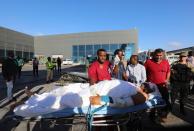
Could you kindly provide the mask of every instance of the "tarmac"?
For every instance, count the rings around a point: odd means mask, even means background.
[[[27,121],[21,122],[10,119],[8,116],[14,115],[10,107],[14,102],[7,102],[6,99],[6,87],[1,72],[0,73],[0,126],[0,131],[26,131],[27,129],[30,131],[43,131],[47,130],[52,131],[58,130],[59,131],[68,131],[73,129],[75,131],[85,130],[87,128],[83,125],[79,125],[71,127],[72,126],[57,125],[59,126],[52,126],[52,123],[44,123],[41,128],[39,122],[31,122],[30,125]],[[194,122],[194,95],[190,95],[188,103],[186,103],[186,109],[187,115],[185,116],[181,115],[179,112],[178,106],[179,104],[177,100],[176,104],[173,109],[169,114],[165,122],[161,123],[157,123],[150,121],[149,116],[148,118],[148,113],[144,113],[142,117],[140,118],[142,127],[141,130],[145,131],[166,130],[178,129],[185,130],[183,129],[189,130],[193,130]],[[48,84],[46,82],[46,73],[45,66],[40,64],[39,69],[39,77],[33,77],[32,72],[32,65],[25,65],[22,70],[22,73],[21,78],[16,80],[16,82],[15,86],[13,90],[14,94],[14,97],[16,97],[17,101],[22,101],[27,99],[27,97],[24,93],[25,86],[28,86],[30,90],[39,94],[50,91],[54,88],[54,83],[56,81],[60,78],[60,74],[56,71],[54,74],[54,82]],[[85,71],[84,66],[80,66],[78,65],[74,66],[68,65],[64,65],[66,66],[62,66],[62,72],[74,72],[74,75],[77,71],[77,74],[81,74],[85,73]],[[105,127],[104,130],[106,130]]]

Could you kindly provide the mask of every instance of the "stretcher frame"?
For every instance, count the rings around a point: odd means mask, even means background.
[[[144,114],[148,109],[157,108],[157,109],[161,108],[165,106],[165,104],[161,105],[156,105],[151,108],[143,109],[136,111],[124,113],[112,114],[94,114],[94,119],[92,122],[92,127],[104,127],[115,126],[115,128],[119,131],[121,130],[121,127],[127,127],[133,130],[134,131],[141,131],[143,127],[141,122],[142,114]],[[89,131],[89,130],[87,126],[87,114],[74,114],[74,115],[63,117],[59,117],[45,118],[38,116],[40,117],[26,117],[26,118],[14,115],[7,116],[7,119],[10,119],[9,118],[17,122],[26,122],[26,131],[30,131],[31,130],[30,123],[32,122],[36,122],[36,124],[38,124],[40,129],[42,129],[44,128],[43,124],[45,123],[43,122],[49,122],[49,128],[53,128],[58,125],[70,126],[72,131],[74,131],[74,126],[78,125],[82,125],[84,126],[83,129],[85,131]]]

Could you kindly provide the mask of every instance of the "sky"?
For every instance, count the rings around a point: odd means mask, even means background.
[[[136,28],[138,31],[138,43],[140,50],[145,50],[158,48],[162,48],[166,50],[172,50],[194,46],[194,0],[0,0],[0,26],[12,29],[21,32],[36,36],[40,35],[59,34],[86,32],[121,30],[126,30]]]

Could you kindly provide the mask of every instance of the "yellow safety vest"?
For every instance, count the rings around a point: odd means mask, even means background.
[[[47,69],[53,69],[53,67],[54,67],[52,62],[47,61],[46,64]]]

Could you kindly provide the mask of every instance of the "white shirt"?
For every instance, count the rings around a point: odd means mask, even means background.
[[[138,63],[137,65],[131,65],[133,64],[128,65],[126,71],[126,75],[129,76],[131,75],[135,76],[137,81],[137,85],[139,85],[144,82],[146,81],[146,71],[144,66]]]
[[[192,56],[191,56],[187,58],[188,62],[192,64],[192,67],[194,67],[194,57]]]

